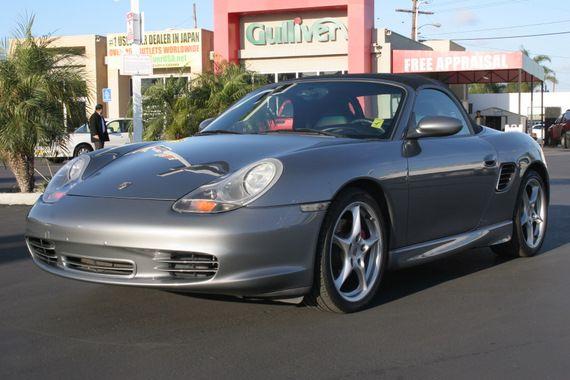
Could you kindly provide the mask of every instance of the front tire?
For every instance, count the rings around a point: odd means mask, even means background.
[[[535,170],[529,170],[524,177],[521,183],[517,200],[517,205],[514,213],[513,224],[513,236],[509,242],[491,247],[494,252],[502,256],[509,257],[532,257],[539,251],[544,241],[547,225],[548,202],[545,185],[541,176]]]
[[[382,280],[387,261],[388,247],[386,223],[380,205],[367,193],[357,188],[346,190],[331,203],[320,232],[315,267],[315,278],[312,291],[305,299],[306,304],[317,307],[322,310],[340,313],[354,312],[366,307],[374,296]]]
[[[566,149],[570,148],[569,136],[568,135],[566,132],[564,132],[561,137],[561,147],[565,149]]]

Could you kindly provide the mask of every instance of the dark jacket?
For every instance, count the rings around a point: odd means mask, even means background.
[[[106,124],[105,119],[100,115],[96,111],[89,117],[89,127],[91,135],[91,141],[93,142],[98,141],[93,137],[98,136],[100,141],[109,141],[109,136],[106,127],[104,133],[102,127],[102,122]]]

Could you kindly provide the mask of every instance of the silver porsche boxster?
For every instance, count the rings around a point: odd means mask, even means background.
[[[444,85],[423,77],[390,75],[351,75],[339,77],[314,77],[273,84],[253,91],[213,120],[205,120],[198,135],[179,141],[140,143],[102,150],[77,157],[61,168],[28,215],[26,238],[33,260],[41,269],[68,278],[108,284],[139,286],[191,292],[279,299],[304,297],[305,303],[334,312],[353,312],[366,306],[376,294],[386,271],[418,264],[474,247],[489,246],[500,255],[531,256],[539,252],[545,236],[549,195],[548,173],[541,147],[527,134],[500,132],[474,124],[454,95]]]

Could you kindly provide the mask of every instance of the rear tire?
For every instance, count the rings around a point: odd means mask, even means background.
[[[541,176],[535,170],[529,170],[523,178],[519,191],[513,219],[513,232],[511,240],[507,243],[491,246],[491,248],[496,254],[506,257],[531,257],[538,253],[543,243],[546,234],[548,211],[548,202],[544,182]]]
[[[93,149],[91,145],[85,143],[78,145],[74,150],[74,152],[73,157],[77,157],[80,155],[88,153],[93,151]]]
[[[386,222],[381,208],[374,198],[364,191],[356,188],[350,188],[342,193],[331,203],[320,231],[315,266],[315,274],[312,292],[304,298],[305,304],[327,311],[339,313],[348,313],[357,311],[367,306],[376,293],[381,282],[387,262],[388,246]]]

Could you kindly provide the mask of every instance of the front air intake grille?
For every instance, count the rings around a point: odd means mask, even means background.
[[[121,277],[134,275],[134,271],[135,267],[133,262],[108,259],[93,258],[77,256],[62,256],[62,260],[64,267],[68,269],[104,275],[121,276]]]
[[[512,163],[502,164],[497,183],[496,190],[500,192],[505,191],[509,187],[513,180],[515,176],[516,168],[515,164]]]
[[[153,260],[157,264],[154,268],[156,270],[169,273],[173,277],[178,278],[200,280],[206,280],[213,277],[218,272],[218,261],[215,256],[201,253],[175,252],[157,252]]]
[[[28,246],[34,258],[46,264],[51,265],[57,265],[57,258],[55,250],[55,245],[53,241],[38,238],[28,237],[27,240]]]

